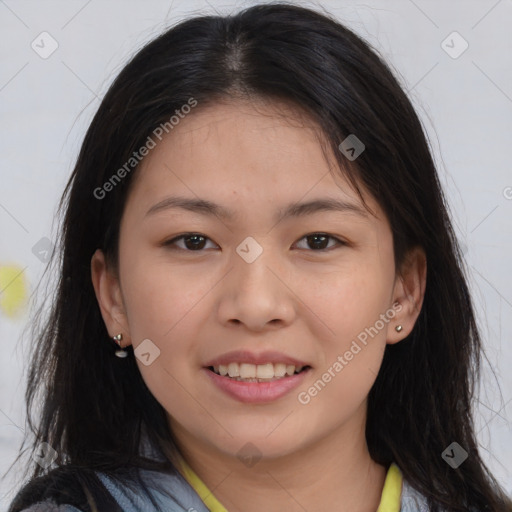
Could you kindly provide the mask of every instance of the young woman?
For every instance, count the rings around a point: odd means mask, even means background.
[[[335,510],[340,512],[511,511],[512,505],[481,460],[472,421],[472,392],[478,375],[481,344],[459,250],[426,139],[414,109],[388,67],[366,43],[334,19],[301,7],[277,4],[249,8],[232,17],[202,16],[182,22],[144,47],[123,70],[111,86],[89,128],[60,206],[65,209],[60,280],[50,316],[36,341],[27,391],[27,412],[35,438],[31,479],[16,497],[9,511],[163,510],[168,511],[304,511]],[[35,426],[29,415],[37,391],[43,392],[42,412]]]

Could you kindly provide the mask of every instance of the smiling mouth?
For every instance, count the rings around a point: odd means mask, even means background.
[[[257,382],[262,383],[285,379],[298,374],[302,373],[312,368],[309,365],[297,367],[293,365],[275,364],[270,363],[262,365],[232,363],[228,365],[211,366],[205,367],[210,371],[220,376],[225,377],[231,380],[246,382]]]

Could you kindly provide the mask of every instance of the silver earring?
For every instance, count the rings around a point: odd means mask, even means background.
[[[119,350],[116,350],[115,355],[120,358],[124,358],[128,356],[128,352],[126,350],[122,349],[120,341],[122,340],[122,335],[121,333],[116,335],[112,338],[114,341],[120,348]]]
[[[402,325],[397,325],[395,328],[395,329],[397,332],[401,332],[403,328]]]

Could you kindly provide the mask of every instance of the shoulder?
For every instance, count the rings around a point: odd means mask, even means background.
[[[430,510],[426,497],[417,491],[404,479],[403,481],[400,512],[429,512]],[[470,507],[467,512],[478,512],[478,510],[474,507]],[[440,509],[440,512],[445,512],[445,509]]]
[[[19,491],[7,512],[140,512],[158,512],[162,510],[169,512],[186,512],[193,510],[200,512],[209,512],[200,497],[183,477],[176,475],[141,469],[140,474],[144,484],[149,490],[151,499],[143,493],[138,484],[127,486],[101,472],[90,470],[68,468],[64,466],[51,471],[46,475],[31,480]]]
[[[7,512],[89,512],[98,506],[98,510],[122,510],[115,503],[113,498],[104,486],[93,470],[81,468],[63,466],[54,469],[48,473],[33,479],[26,483],[18,492],[10,506]]]
[[[143,483],[150,491],[152,501],[138,489],[134,489],[130,486],[124,486],[102,473],[98,474],[106,488],[115,496],[123,511],[136,511],[159,512],[163,509],[167,512],[208,512],[208,509],[195,490],[181,475],[164,472],[142,469],[140,473]]]
[[[427,503],[427,499],[421,494],[417,491],[404,479],[403,482],[402,488],[401,505],[400,512],[428,512],[429,509]]]
[[[59,505],[54,502],[49,500],[44,502],[38,503],[32,505],[27,508],[23,508],[21,512],[83,512],[72,505],[63,504],[65,505]]]

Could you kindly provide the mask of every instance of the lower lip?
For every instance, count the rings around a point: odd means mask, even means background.
[[[237,400],[244,403],[262,403],[274,401],[282,397],[301,384],[311,369],[311,367],[299,373],[268,382],[249,382],[239,381],[223,376],[217,374],[207,368],[203,369],[216,386],[228,395]]]

